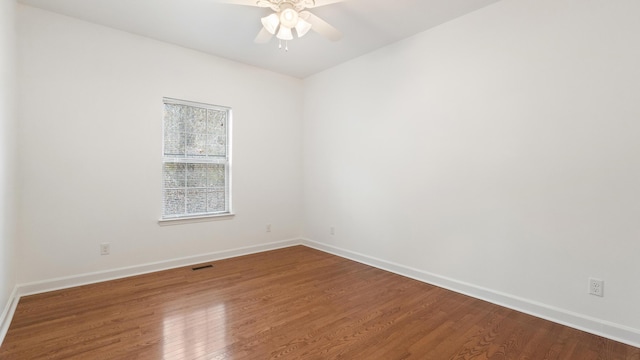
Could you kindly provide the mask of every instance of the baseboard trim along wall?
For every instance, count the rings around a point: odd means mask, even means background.
[[[290,239],[281,241],[227,250],[151,263],[97,272],[83,274],[18,285],[18,296],[24,296],[78,286],[117,279],[186,266],[225,259],[234,257],[256,253],[288,247],[301,244],[300,239]]]
[[[337,247],[321,243],[308,239],[303,239],[301,244],[315,249],[391,272],[479,299],[570,327],[610,339],[636,347],[640,347],[640,330],[598,319],[522,298],[470,284],[391,262]]]
[[[17,285],[0,317],[0,345],[4,339],[16,309],[20,297],[30,295],[116,279],[229,258],[298,245],[302,245],[414,279],[499,305],[567,326],[640,348],[640,330],[594,318],[555,307],[484,288],[395,263],[308,239],[291,239],[282,241],[216,252],[200,255],[110,270]]]
[[[8,330],[19,301],[18,290],[17,285],[13,290],[2,313],[0,315],[0,345],[1,345],[6,335]]]

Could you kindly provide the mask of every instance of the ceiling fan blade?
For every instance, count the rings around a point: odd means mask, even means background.
[[[237,5],[253,6],[257,6],[257,0],[214,0],[214,2],[219,3]]]
[[[214,0],[214,2],[226,4],[237,5],[251,6],[262,7],[271,7],[273,4],[267,0]]]
[[[304,7],[308,8],[312,8],[329,5],[345,1],[346,0],[315,0],[313,1],[307,1],[307,3],[311,3],[307,6]]]
[[[303,11],[299,13],[300,17],[301,17],[312,25],[311,30],[316,32],[332,41],[339,41],[342,37],[342,33],[334,27],[322,19],[311,13],[307,11]]]
[[[255,43],[261,44],[266,43],[270,41],[273,35],[265,28],[263,27],[259,33],[257,35],[254,40]]]
[[[276,5],[268,0],[257,0],[255,5],[259,7],[265,7],[265,8],[269,7],[273,7]]]

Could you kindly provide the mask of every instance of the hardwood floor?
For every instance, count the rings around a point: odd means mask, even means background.
[[[581,359],[640,359],[640,349],[589,334],[302,246],[288,248],[214,262],[213,267],[195,271],[188,267],[26,297],[21,299],[4,343],[0,348],[0,359],[334,359]]]

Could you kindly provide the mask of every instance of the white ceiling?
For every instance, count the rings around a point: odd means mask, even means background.
[[[223,3],[229,0],[18,0],[23,4],[37,7],[196,50],[292,76],[303,78],[402,39],[426,30],[491,4],[500,0],[350,0],[315,8],[311,11],[343,32],[343,40],[332,42],[311,31],[305,37],[289,41],[289,52],[278,49],[278,42],[275,38],[266,44],[256,44],[252,41],[261,28],[260,18],[270,13],[269,9]]]

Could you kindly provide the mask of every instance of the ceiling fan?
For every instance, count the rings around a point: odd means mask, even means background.
[[[263,27],[254,40],[257,43],[266,43],[270,41],[274,35],[279,39],[279,46],[282,47],[282,41],[285,41],[285,50],[288,50],[288,41],[294,39],[294,28],[298,38],[305,36],[310,29],[332,41],[337,41],[342,38],[342,34],[336,28],[317,16],[306,10],[339,2],[345,0],[222,0],[221,2],[232,4],[254,6],[271,9],[273,13],[260,19]]]

